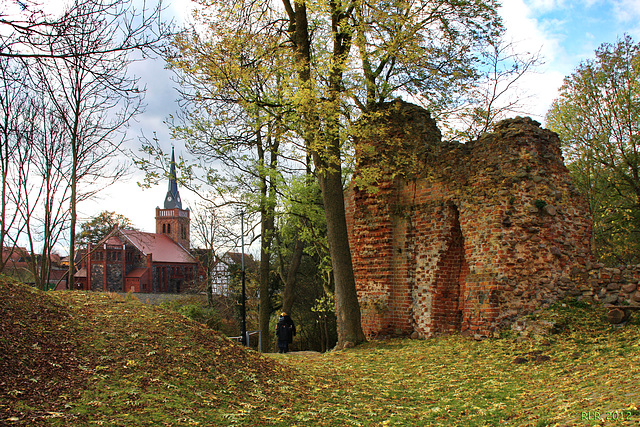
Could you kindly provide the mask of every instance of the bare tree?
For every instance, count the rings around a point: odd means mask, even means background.
[[[70,220],[69,249],[70,260],[75,258],[75,233],[78,203],[92,196],[101,189],[119,179],[126,172],[126,165],[114,165],[113,161],[125,139],[126,126],[133,117],[142,111],[142,91],[138,88],[137,79],[127,76],[127,67],[131,62],[127,49],[121,49],[117,14],[121,13],[120,2],[105,2],[101,0],[76,1],[65,14],[72,30],[66,32],[66,27],[54,27],[49,36],[51,57],[37,59],[39,74],[55,113],[61,121],[66,138],[70,160],[69,179],[70,194],[69,203]],[[74,263],[70,261],[68,284],[72,289],[75,270]],[[133,37],[135,33],[125,35]]]
[[[2,74],[2,91],[0,95],[2,152],[0,156],[1,188],[0,212],[2,223],[0,230],[0,244],[15,248],[19,239],[25,239],[30,250],[30,269],[38,286],[43,287],[48,284],[52,249],[59,240],[68,220],[70,220],[70,258],[74,260],[76,208],[78,202],[93,195],[100,187],[83,185],[82,191],[78,191],[78,183],[83,180],[94,182],[99,178],[115,179],[122,174],[123,168],[112,168],[109,161],[122,143],[124,126],[141,108],[141,92],[137,87],[136,80],[126,77],[129,51],[157,49],[168,32],[160,21],[160,5],[151,11],[136,12],[129,1],[119,0],[107,1],[95,0],[71,5],[59,19],[51,19],[41,12],[30,10],[27,4],[23,9],[23,20],[7,20],[3,9],[0,13],[0,27],[10,27],[13,31],[3,31],[0,37],[0,66]],[[69,276],[72,287],[74,266],[71,262]]]
[[[475,80],[470,86],[466,94],[459,102],[457,108],[447,109],[436,115],[437,119],[449,128],[448,133],[457,138],[467,141],[475,139],[489,130],[492,125],[498,121],[506,118],[507,114],[521,113],[522,105],[527,95],[517,90],[518,82],[542,63],[539,53],[519,53],[515,42],[505,42],[503,38],[498,38],[489,41],[479,57],[484,73]]]
[[[4,2],[0,7],[0,56],[5,90],[2,95],[2,154],[1,159],[2,186],[0,244],[9,239],[15,245],[20,235],[26,235],[33,255],[39,245],[43,246],[40,258],[46,263],[62,229],[69,227],[70,260],[75,258],[75,231],[78,203],[90,197],[124,173],[124,165],[113,165],[112,161],[124,140],[124,131],[129,120],[141,111],[143,90],[138,89],[137,79],[128,77],[126,71],[134,51],[142,58],[149,54],[160,52],[171,33],[171,23],[166,24],[161,20],[162,4],[160,0],[155,7],[136,9],[133,0],[75,0],[59,15],[51,15],[44,12],[38,3],[26,1]],[[16,120],[26,106],[38,104],[42,115],[34,115],[34,109],[30,110],[30,129],[23,129],[22,139],[16,139]],[[69,283],[73,286],[74,264],[70,262]],[[41,279],[49,268],[38,267]],[[16,144],[26,141],[23,150]],[[23,70],[30,70],[28,80]],[[16,70],[22,70],[22,75],[16,76]]]
[[[133,0],[103,0],[75,1],[68,6],[61,16],[52,16],[44,12],[40,4],[29,0],[5,2],[0,10],[0,57],[24,59],[29,58],[47,58],[70,59],[82,56],[141,51],[158,51],[171,33],[171,23],[165,23],[162,19],[163,6],[161,1],[151,8],[136,9]],[[110,43],[94,45],[91,49],[82,51],[56,50],[51,48],[65,38],[77,39],[86,37],[91,30],[83,26],[87,19],[96,19],[98,16],[103,26],[110,29]],[[13,2],[14,12],[10,11]]]
[[[62,122],[43,95],[39,103],[34,101],[31,122],[35,127],[30,138],[31,163],[22,169],[28,170],[28,177],[23,181],[29,185],[25,190],[30,195],[25,200],[22,211],[29,248],[32,255],[30,266],[36,286],[46,290],[50,282],[51,262],[54,247],[61,241],[69,219],[68,207],[70,192],[68,180],[71,165],[68,159],[68,147]]]
[[[197,256],[205,270],[206,276],[205,283],[208,302],[209,306],[213,306],[213,296],[212,283],[215,265],[222,257],[227,248],[236,246],[237,239],[234,232],[228,226],[232,224],[226,217],[223,212],[219,211],[216,206],[208,202],[203,201],[192,210],[192,225],[193,237],[198,243],[199,250],[195,250]]]
[[[64,228],[68,210],[62,205],[67,197],[68,172],[62,132],[58,115],[48,107],[44,91],[27,86],[28,76],[22,63],[0,58],[0,71],[3,76],[0,103],[2,110],[1,130],[2,148],[0,167],[2,174],[2,196],[0,201],[2,220],[0,231],[3,247],[6,241],[9,255],[19,244],[26,244],[29,250],[28,266],[36,286],[45,289],[49,279],[51,253]]]
[[[16,246],[18,237],[26,224],[20,221],[19,207],[26,195],[23,191],[24,186],[22,180],[26,175],[19,173],[21,163],[28,152],[28,145],[20,129],[28,98],[22,89],[22,82],[25,77],[26,70],[19,64],[13,64],[8,60],[1,57],[0,62],[0,201],[0,248],[7,248],[6,254],[10,255]],[[5,257],[0,260],[0,272],[4,269]]]

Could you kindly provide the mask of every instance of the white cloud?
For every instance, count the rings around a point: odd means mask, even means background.
[[[552,24],[548,21],[541,21],[535,18],[533,10],[539,11],[543,9],[550,10],[562,6],[563,1],[543,0],[536,0],[532,2],[521,0],[510,0],[503,3],[500,9],[506,28],[506,37],[516,45],[518,51],[531,54],[539,53],[543,64],[534,72],[521,78],[518,84],[519,90],[528,96],[523,102],[526,114],[537,120],[542,122],[551,103],[557,96],[558,90],[567,71],[567,67],[557,65],[563,62],[562,40],[558,34],[558,29],[562,26],[561,22],[556,21]]]
[[[506,35],[507,39],[517,43],[520,49],[533,53],[540,52],[544,57],[546,61],[552,61],[558,56],[559,42],[557,36],[554,36],[547,26],[534,18],[530,8],[524,0],[511,0],[503,4],[500,8],[500,15],[502,16],[506,29]]]
[[[623,22],[636,22],[640,17],[640,3],[636,0],[618,0],[613,2],[614,9],[617,20]]]
[[[565,76],[564,72],[556,71],[548,71],[544,73],[534,73],[523,77],[520,86],[532,96],[527,101],[527,114],[539,122],[544,123],[545,116],[553,101],[558,97],[559,91]]]
[[[564,7],[565,0],[530,0],[531,8],[541,12],[548,12],[560,8]]]
[[[637,43],[640,38],[640,2],[637,0],[617,0],[613,2],[614,14],[618,24],[622,24],[624,31],[633,37]],[[623,36],[620,32],[617,36]],[[630,27],[624,27],[630,24]]]
[[[193,1],[185,0],[176,0],[163,3],[168,4],[167,8],[164,13],[165,15],[170,16],[176,18],[174,23],[180,26],[184,25],[191,21],[193,11],[197,6]]]

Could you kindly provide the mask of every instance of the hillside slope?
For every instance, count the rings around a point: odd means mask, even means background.
[[[178,314],[156,307],[143,305],[133,298],[125,300],[113,294],[84,292],[41,292],[24,285],[0,281],[0,424],[23,425],[73,425],[94,422],[110,425],[169,425],[198,423],[206,413],[207,422],[228,422],[229,413],[237,414],[242,406],[257,408],[265,404],[287,404],[286,400],[295,382],[281,364],[239,346],[217,333]]]
[[[503,426],[640,426],[640,313],[636,313],[623,325],[608,325],[605,308],[583,301],[569,300],[519,320],[517,331],[506,331],[501,338],[475,341],[456,334],[425,340],[373,341],[352,349],[319,355],[301,353],[260,355],[235,344],[216,333],[178,314],[106,293],[63,292],[43,293],[23,285],[0,282],[0,426],[33,425],[72,426],[262,426]]]
[[[64,409],[65,402],[78,397],[88,378],[87,371],[88,359],[79,354],[77,338],[70,327],[72,320],[68,310],[60,302],[46,294],[27,286],[1,281],[0,287],[0,425],[5,419],[33,420]]]

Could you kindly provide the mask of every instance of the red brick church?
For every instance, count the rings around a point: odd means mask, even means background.
[[[75,276],[79,289],[116,292],[126,292],[179,293],[188,290],[198,276],[198,262],[190,252],[190,210],[182,208],[176,177],[175,159],[172,151],[169,185],[163,209],[156,207],[156,233],[151,233],[117,228],[95,245],[89,245],[87,251],[90,255],[86,257],[81,268]]]

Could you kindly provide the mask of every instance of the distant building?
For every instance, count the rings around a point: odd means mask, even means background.
[[[180,293],[190,289],[199,275],[199,263],[190,252],[190,210],[183,209],[177,185],[174,153],[172,152],[169,186],[163,209],[156,207],[156,233],[151,233],[131,230],[115,229],[97,244],[87,246],[88,255],[75,277],[79,289],[119,292],[155,292]]]
[[[15,271],[19,269],[24,269],[28,268],[28,259],[30,255],[26,249],[26,248],[16,246],[12,247],[2,247],[2,261],[4,265],[5,271]]]
[[[3,273],[23,281],[30,283],[34,280],[33,274],[34,262],[35,259],[35,267],[38,271],[38,274],[42,274],[42,256],[38,254],[32,256],[26,248],[15,246],[13,247],[3,247],[2,250]],[[66,276],[69,270],[64,267],[61,257],[54,253],[49,255],[48,272],[48,282],[50,288],[63,289],[66,287]]]
[[[227,297],[231,296],[234,277],[238,280],[238,275],[241,270],[242,258],[242,254],[237,252],[228,252],[220,257],[213,255],[212,251],[203,249],[195,249],[194,254],[198,259],[203,267],[201,272],[203,281],[207,272],[208,265],[208,284],[211,288],[212,294]],[[250,254],[245,254],[245,271],[249,274],[256,269],[256,262]]]

